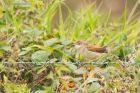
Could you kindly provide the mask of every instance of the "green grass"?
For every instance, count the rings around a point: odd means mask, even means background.
[[[127,18],[127,9],[125,8],[123,16],[114,21],[110,21],[110,12],[105,15],[99,12],[99,8],[95,8],[95,2],[82,9],[75,11],[71,11],[69,7],[66,5],[64,0],[53,0],[49,3],[44,3],[39,0],[26,0],[25,2],[21,0],[1,0],[0,5],[0,62],[13,62],[13,65],[9,65],[5,66],[0,63],[0,92],[9,93],[29,93],[30,90],[34,93],[38,93],[39,90],[45,91],[45,93],[64,92],[71,92],[94,93],[104,91],[104,92],[117,93],[118,91],[135,93],[137,88],[139,85],[139,80],[140,76],[139,69],[140,56],[139,55],[140,51],[139,44],[139,38],[138,34],[140,33],[140,21],[137,19],[133,19],[135,11],[140,3],[137,2],[129,16]],[[87,60],[88,62],[92,61],[101,62],[122,62],[133,61],[137,64],[130,65],[126,67],[120,64],[108,65],[74,64],[77,61],[81,63],[85,61],[83,56],[76,53],[73,46],[73,43],[80,40],[87,42],[91,44],[109,48],[109,52],[106,54],[94,60]],[[55,62],[55,64],[33,65],[16,65],[16,62],[32,62],[30,61],[41,62]],[[58,25],[53,28],[53,18],[58,12]],[[68,15],[64,21],[63,16],[62,6],[68,10]],[[64,62],[64,64],[59,64],[56,62]],[[73,64],[67,64],[67,62],[73,62]],[[131,82],[123,82],[127,80]],[[97,72],[94,72],[96,68]],[[90,71],[87,69],[91,69]]]

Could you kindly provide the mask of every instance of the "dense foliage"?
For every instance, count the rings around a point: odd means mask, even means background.
[[[100,14],[97,8],[93,13],[94,3],[80,10],[75,11],[71,11],[68,7],[63,0],[53,0],[49,2],[38,0],[1,0],[0,3],[0,66],[0,93],[43,93],[60,93],[66,92],[75,93],[114,93],[133,93],[140,92],[139,88],[140,84],[140,48],[139,39],[140,22],[139,18],[133,20],[133,10],[129,17],[127,17],[127,11],[125,10],[121,18],[113,22],[109,20],[110,14],[106,15]],[[79,47],[85,48],[85,46],[93,45],[97,46],[92,49],[89,47],[92,52],[87,51],[80,51],[83,50],[76,47],[77,42],[83,43]],[[63,20],[63,12],[61,6],[67,8],[69,14],[65,20]],[[53,26],[53,19],[56,13],[59,19],[57,25]],[[102,53],[99,50],[100,48],[107,51]],[[93,61],[98,63],[102,62],[102,64],[96,64],[92,64]],[[116,64],[103,64],[106,62],[110,63],[114,62]],[[128,62],[128,64],[118,64],[122,62]],[[36,64],[28,63],[29,62],[37,62]],[[90,59],[89,56],[96,56]],[[18,64],[19,61],[23,64]],[[1,62],[8,62],[4,64]],[[130,63],[135,62],[132,64]]]

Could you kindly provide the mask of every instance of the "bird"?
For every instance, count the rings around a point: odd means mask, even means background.
[[[100,57],[108,52],[106,48],[107,47],[102,47],[95,45],[91,45],[84,41],[76,41],[74,44],[75,49],[77,54],[81,55],[87,60],[92,60],[96,59]]]

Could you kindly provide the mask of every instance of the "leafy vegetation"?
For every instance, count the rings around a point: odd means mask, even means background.
[[[0,56],[0,62],[9,62],[5,64],[0,64],[0,92],[5,93],[52,93],[56,92],[61,93],[65,92],[80,93],[135,93],[139,93],[140,79],[140,51],[139,36],[140,22],[139,18],[137,19],[133,19],[133,10],[131,14],[127,19],[126,10],[125,11],[121,18],[113,22],[109,21],[110,14],[106,15],[101,14],[96,8],[93,13],[93,9],[95,2],[83,9],[75,11],[74,12],[70,10],[63,0],[53,0],[46,3],[40,0],[25,0],[27,1],[19,0],[1,0],[0,3]],[[61,6],[68,8],[69,14],[67,18],[64,21]],[[59,21],[57,26],[53,27],[53,18],[58,11]],[[112,63],[113,62],[116,64],[92,64],[92,62],[103,63],[108,62]],[[118,64],[121,62],[128,62],[128,64]],[[27,62],[37,62],[39,63],[33,64]],[[86,51],[88,47],[91,51]],[[18,64],[19,61],[23,64]],[[89,57],[93,55],[93,58]],[[131,64],[132,61],[135,64]]]

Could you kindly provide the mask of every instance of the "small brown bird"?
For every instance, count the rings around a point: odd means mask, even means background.
[[[107,53],[107,51],[106,47],[102,47],[95,45],[90,45],[87,43],[83,41],[77,41],[75,44],[75,48],[77,53],[84,56],[86,59],[91,60],[98,58],[106,53]]]

